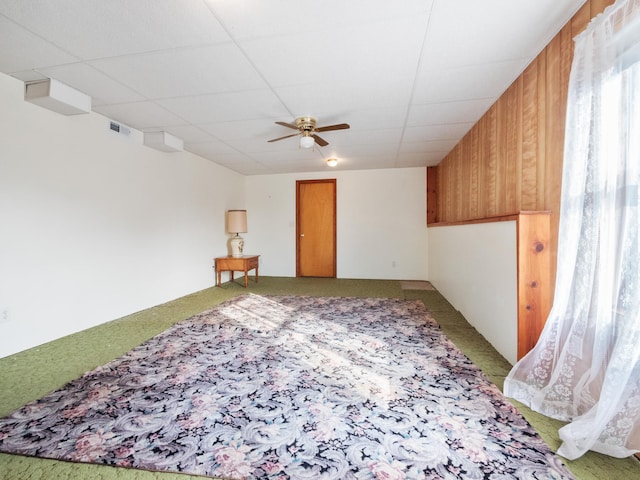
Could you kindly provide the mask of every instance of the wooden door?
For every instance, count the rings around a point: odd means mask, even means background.
[[[321,180],[297,181],[296,209],[297,219],[296,226],[297,240],[296,275],[304,277],[336,277],[336,179],[331,179]]]

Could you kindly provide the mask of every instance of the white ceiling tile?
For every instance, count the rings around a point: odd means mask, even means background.
[[[273,174],[300,173],[309,173],[323,171],[325,166],[320,162],[312,164],[304,164],[296,163],[288,165],[283,165],[273,166],[271,169]]]
[[[353,131],[365,131],[402,128],[405,123],[409,107],[408,103],[403,103],[396,106],[381,108],[373,108],[372,102],[369,100],[356,110],[345,112],[339,116],[325,117],[322,118],[322,123],[349,123]]]
[[[346,131],[326,132],[319,134],[320,138],[321,138],[328,142],[328,145],[322,147],[318,147],[320,151],[322,151],[323,155],[334,156],[341,155],[346,150],[347,146],[355,147],[358,143],[349,141],[348,137],[340,133],[346,134],[349,132],[345,130]],[[385,142],[381,140],[375,143],[381,147],[389,144],[392,140]],[[359,145],[367,145],[363,142],[360,142]]]
[[[157,103],[178,115],[190,119],[192,123],[201,124],[249,119],[255,119],[265,117],[271,118],[279,116],[283,118],[289,114],[280,103],[278,99],[269,89],[240,92],[236,92],[158,100]]]
[[[395,167],[394,157],[389,157],[385,155],[368,155],[366,156],[351,157],[339,158],[340,169],[351,170],[382,169]]]
[[[323,151],[329,152],[330,156],[346,156],[350,157],[361,156],[368,156],[384,155],[387,157],[394,157],[397,153],[399,145],[399,142],[392,142],[394,143],[376,144],[343,145],[333,151],[330,144],[328,147],[323,147]]]
[[[268,152],[272,152],[278,154],[286,153],[292,150],[299,148],[299,137],[293,137],[279,141],[270,143],[267,140],[271,139],[271,137],[254,137],[250,138],[227,138],[225,142],[237,149],[241,149],[249,154],[254,156],[258,154],[262,154]]]
[[[0,12],[28,29],[73,54],[84,59],[92,59],[187,46],[230,41],[229,37],[206,5],[199,1],[177,2],[173,0],[58,0],[54,2],[47,0],[3,0],[0,4]]]
[[[436,152],[424,153],[406,152],[398,155],[395,165],[398,167],[435,166],[445,157],[448,152],[440,153]]]
[[[52,65],[77,61],[77,58],[37,36],[0,15],[0,71],[7,73],[19,72]]]
[[[393,168],[436,164],[476,121],[585,0],[523,0],[518,2],[451,0],[365,0],[306,2],[295,0],[135,0],[0,0],[0,71],[25,81],[50,76],[93,96],[94,110],[119,122],[144,131],[166,131],[185,140],[185,149],[243,174],[328,170],[323,160],[333,155],[340,159],[339,169]],[[268,144],[267,140],[296,132],[278,125],[274,121],[294,122],[296,116],[315,116],[319,126],[345,122],[351,129],[320,133],[330,145],[300,150],[296,136]]]
[[[242,164],[232,163],[227,167],[236,172],[247,176],[256,175],[263,175],[276,173],[272,169],[267,166],[259,164]],[[288,171],[284,173],[289,173]]]
[[[411,107],[408,118],[407,125],[413,126],[420,125],[432,125],[445,124],[462,123],[471,119],[474,122],[482,116],[493,103],[493,99],[481,99],[477,100],[473,100],[415,105]]]
[[[403,142],[399,152],[403,153],[423,153],[430,152],[445,153],[449,151],[458,143],[458,139],[454,139],[450,140],[439,140],[416,142]]]
[[[344,79],[330,82],[320,80],[317,84],[303,85],[276,88],[275,92],[290,111],[294,112],[294,116],[313,115],[324,123],[324,118],[339,118],[341,122],[346,118],[346,114],[358,112],[362,110],[379,110],[393,108],[406,110],[410,100],[413,77],[402,77],[382,76],[374,82],[360,83]],[[327,119],[328,124],[334,122]]]
[[[11,76],[22,81],[27,82],[41,80],[46,80],[48,77],[39,73],[34,70],[24,70],[26,71],[12,72]]]
[[[186,143],[197,143],[210,141],[214,140],[211,135],[210,135],[198,127],[191,125],[177,125],[168,127],[163,130],[169,133],[180,138]],[[161,131],[157,128],[151,130],[145,129],[149,131]]]
[[[201,156],[221,165],[226,166],[239,164],[243,164],[246,166],[257,163],[245,155],[237,152],[221,153],[205,149],[193,148],[189,145],[188,151],[197,155]]]
[[[148,99],[153,99],[214,93],[265,88],[265,83],[258,73],[234,44],[224,44],[186,49],[179,49],[91,61],[90,64],[134,90],[144,93]]]
[[[187,147],[192,153],[201,154],[210,158],[210,156],[221,156],[229,155],[233,157],[239,156],[240,157],[246,157],[242,153],[237,151],[231,147],[220,141],[216,140],[211,140],[206,142],[193,143],[189,143]]]
[[[415,142],[435,140],[454,140],[462,138],[474,124],[474,122],[466,122],[464,123],[442,124],[437,125],[413,126],[415,127],[409,126],[404,130],[403,141],[408,142]]]
[[[402,140],[402,128],[382,128],[369,130],[355,129],[324,132],[318,134],[327,141],[340,146],[353,145],[359,146],[364,144],[367,145],[388,144],[392,143],[397,144]]]
[[[169,126],[184,124],[184,120],[152,102],[138,102],[114,105],[107,105],[97,106],[92,109],[97,112],[110,118],[121,122],[131,127],[142,130],[157,127],[158,130],[162,130]]]
[[[276,144],[270,144],[268,149],[263,150],[259,152],[254,152],[251,154],[253,158],[270,163],[302,161],[312,161],[323,158],[323,152],[319,147],[315,146],[314,148],[308,149],[300,148],[295,138],[290,144],[286,140],[279,142],[283,147],[287,147],[279,150],[272,150],[271,147]]]
[[[130,102],[136,102],[146,100],[143,96],[130,89],[87,64],[81,63],[73,63],[58,66],[39,69],[40,72],[46,76],[60,81],[91,96],[93,106],[99,105]]]
[[[187,148],[188,151],[204,158],[224,167],[228,168],[238,173],[245,175],[255,175],[272,173],[267,165],[264,165],[242,154],[226,154],[222,155],[204,152],[200,152],[192,151]]]
[[[435,0],[421,64],[423,69],[427,69],[434,65],[447,66],[458,66],[488,63],[535,56],[564,22],[560,23],[553,21],[559,11],[576,11],[585,0],[571,0],[567,2],[559,2],[555,0],[522,0],[515,2],[509,2],[502,0],[485,0],[481,2],[471,2],[467,0]]]
[[[318,42],[309,42],[307,34],[271,37],[241,43],[242,47],[253,63],[263,74],[267,82],[274,87],[302,85],[318,83],[330,79],[332,83],[346,77],[353,84],[369,84],[372,78],[378,78],[389,74],[398,77],[411,76],[415,74],[425,33],[426,24],[423,18],[416,17],[400,20],[389,20],[380,23],[353,25],[343,29],[334,29]],[[402,37],[404,45],[401,49],[388,39]]]
[[[404,0],[400,3],[383,0],[324,0],[320,2],[306,2],[286,0],[250,0],[236,1],[206,0],[221,21],[236,39],[241,40],[279,35],[302,34],[306,40],[302,45],[322,43],[334,29],[350,28],[354,25],[405,18],[422,17],[426,21],[426,16],[431,9],[432,0]]]
[[[530,60],[521,58],[505,62],[482,64],[453,68],[432,70],[420,72],[417,78],[416,87],[412,101],[416,103],[430,103],[463,100],[468,100],[474,98],[498,98],[524,69]]]
[[[285,135],[283,132],[283,127],[276,125],[274,122],[282,119],[259,118],[225,122],[204,124],[200,125],[200,128],[217,138],[223,138],[227,140],[236,140],[242,142],[254,139],[266,144],[267,140]],[[293,129],[289,133],[297,133]]]

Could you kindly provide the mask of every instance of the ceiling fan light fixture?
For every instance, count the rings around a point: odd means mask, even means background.
[[[300,139],[300,147],[306,149],[311,148],[313,147],[315,142],[314,138],[308,135],[303,135]]]
[[[345,123],[316,127],[316,119],[313,117],[299,117],[295,119],[295,124],[287,122],[278,121],[274,122],[278,125],[286,127],[297,131],[299,133],[286,135],[281,137],[268,140],[269,143],[300,135],[299,148],[312,149],[316,144],[320,147],[325,147],[330,143],[317,134],[318,133],[336,130],[350,129],[350,125]]]
[[[333,167],[337,166],[338,162],[337,158],[330,158],[326,160],[326,162],[329,167]]]

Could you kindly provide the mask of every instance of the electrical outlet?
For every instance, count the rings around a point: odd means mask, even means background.
[[[0,310],[0,323],[9,323],[10,321],[10,312],[8,308],[3,308],[5,309]]]

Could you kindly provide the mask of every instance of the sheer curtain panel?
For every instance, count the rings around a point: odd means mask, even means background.
[[[638,209],[640,168],[640,0],[619,0],[592,21],[585,31],[576,37],[568,96],[555,297],[553,307],[537,345],[513,367],[505,382],[505,393],[546,415],[568,422],[559,432],[562,443],[558,453],[572,460],[591,450],[617,457],[626,457],[640,450],[640,221]]]

